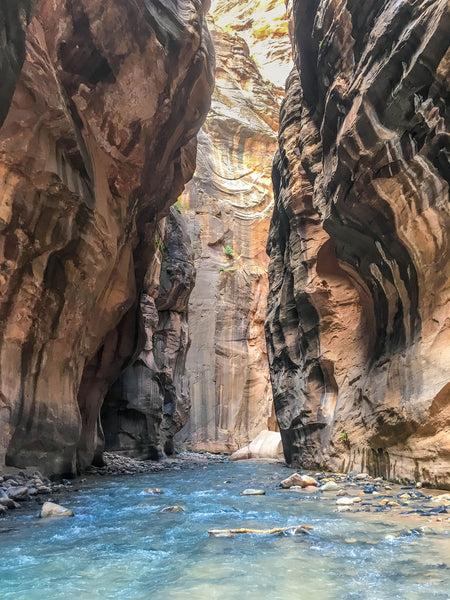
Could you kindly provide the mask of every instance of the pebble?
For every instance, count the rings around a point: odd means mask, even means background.
[[[382,500],[381,501],[381,505],[385,506],[394,507],[400,507],[401,505],[401,504],[393,500],[384,499]]]
[[[337,505],[345,505],[343,506],[350,505],[354,505],[352,504],[361,502],[361,498],[357,497],[350,497],[346,496],[348,497],[342,497],[337,499],[336,502]]]
[[[266,490],[249,488],[244,490],[241,493],[241,495],[249,496],[250,495],[265,495],[265,491]]]
[[[366,473],[360,473],[355,476],[356,481],[357,480],[364,480],[369,478],[369,475]]]
[[[446,493],[448,494],[442,494],[434,497],[432,500],[433,503],[436,503],[441,506],[450,506],[450,493]]]

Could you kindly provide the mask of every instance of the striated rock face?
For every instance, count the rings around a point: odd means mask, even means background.
[[[204,18],[205,4],[201,0],[153,1],[41,0],[26,33],[26,53],[23,57],[23,30],[29,17],[30,2],[4,2],[0,8],[1,108],[5,115],[22,59],[24,63],[0,136],[0,368],[0,468],[5,463],[15,466],[39,465],[43,471],[54,473],[70,472],[99,458],[103,443],[99,414],[104,395],[123,367],[148,348],[147,326],[152,327],[152,303],[160,287],[158,329],[165,332],[175,329],[173,312],[179,311],[168,269],[163,283],[158,284],[159,259],[156,250],[164,233],[156,227],[195,169],[196,135],[208,109],[212,84],[212,52]],[[173,374],[167,374],[168,389],[179,386]],[[162,374],[171,369],[161,363]],[[169,293],[166,305],[161,294]],[[169,220],[167,235],[174,222]]]
[[[177,438],[179,445],[224,452],[233,451],[253,440],[260,431],[275,427],[264,337],[264,319],[268,289],[267,276],[268,259],[265,248],[273,202],[270,176],[278,126],[279,100],[282,90],[263,78],[249,47],[241,35],[251,32],[252,22],[247,18],[251,8],[250,3],[217,3],[213,7],[212,13],[215,23],[210,24],[217,57],[216,82],[211,111],[199,136],[198,164],[195,176],[177,206],[187,220],[194,247],[197,278],[189,307],[189,321],[191,344],[186,363],[192,407],[188,426]],[[272,29],[266,32],[267,52],[280,43]],[[257,27],[259,18],[266,20],[265,12],[256,10],[253,16],[253,28]],[[242,15],[235,14],[238,9],[246,14],[246,26],[242,27]],[[274,3],[284,12],[284,1]],[[285,33],[285,50],[290,38]]]
[[[450,19],[446,0],[432,2],[400,0],[381,2],[297,0],[288,7],[296,66],[289,79],[281,114],[279,146],[273,173],[276,201],[268,245],[270,290],[266,326],[274,398],[285,454],[290,463],[344,470],[367,470],[373,474],[426,481],[438,486],[450,486],[450,217],[448,199],[450,135],[447,111],[450,55],[448,48]]]
[[[159,249],[162,259],[157,295],[142,294],[140,310],[143,317],[143,334],[145,345],[137,358],[122,374],[120,378],[109,391],[102,407],[102,424],[105,435],[105,449],[144,459],[157,459],[164,455],[173,453],[173,437],[187,422],[190,407],[187,377],[185,373],[185,361],[189,343],[187,313],[189,297],[195,281],[195,272],[191,244],[183,217],[173,207],[165,222],[165,234]]]

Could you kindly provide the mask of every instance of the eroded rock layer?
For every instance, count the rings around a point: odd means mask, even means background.
[[[186,364],[190,385],[191,411],[188,426],[177,438],[179,445],[218,451],[233,451],[253,440],[260,431],[275,427],[264,335],[264,320],[268,290],[267,275],[268,260],[265,249],[273,203],[270,175],[278,127],[278,115],[282,89],[263,78],[253,52],[242,36],[250,37],[261,19],[266,23],[266,16],[260,5],[256,8],[245,2],[213,3],[211,29],[217,57],[216,82],[211,111],[199,136],[198,166],[194,177],[177,206],[188,222],[194,248],[197,277],[189,308],[191,344]],[[269,61],[270,57],[281,67],[289,58],[289,39],[285,30],[283,42],[278,39],[279,28],[287,23],[281,19],[266,29],[266,54],[261,60]],[[272,3],[283,17],[285,8],[283,0]],[[283,57],[273,56],[275,47],[279,49],[283,43],[285,50]]]
[[[159,260],[156,250],[165,231],[156,227],[195,169],[196,134],[208,110],[212,84],[212,52],[204,18],[206,3],[201,0],[153,1],[41,0],[27,29],[24,54],[22,44],[32,2],[22,2],[1,4],[1,74],[7,72],[6,89],[2,80],[1,115],[8,113],[0,133],[0,371],[0,469],[4,463],[17,466],[38,465],[44,472],[69,473],[99,458],[103,439],[98,415],[105,393],[120,371],[146,348],[147,298],[156,298],[159,289],[171,286],[158,282]],[[161,295],[159,310],[168,314],[158,327],[170,330],[172,301],[165,306]],[[9,107],[10,98],[22,59],[24,63]]]
[[[448,49],[450,24],[447,0],[343,1],[294,0],[288,7],[295,62],[281,112],[279,147],[273,174],[276,202],[268,243],[270,288],[266,327],[274,400],[288,462],[342,470],[367,470],[374,474],[420,480],[439,486],[450,486],[450,219],[448,190],[450,140],[448,114],[450,53]]]
[[[157,459],[173,453],[173,437],[187,423],[190,407],[188,381],[185,369],[185,361],[189,343],[187,314],[189,297],[195,282],[195,272],[190,238],[187,232],[184,218],[173,207],[164,224],[165,232],[158,249],[162,259],[160,272],[156,272],[157,294],[142,294],[140,306],[145,344],[138,356],[125,370],[109,391],[102,407],[102,427],[105,432],[105,449],[142,459]]]

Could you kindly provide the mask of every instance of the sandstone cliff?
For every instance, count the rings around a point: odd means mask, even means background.
[[[249,2],[213,2],[211,29],[217,57],[216,84],[211,111],[200,134],[197,171],[177,206],[187,220],[194,247],[197,278],[188,309],[191,343],[186,365],[190,385],[191,411],[188,427],[177,438],[180,445],[219,451],[232,451],[254,439],[261,430],[275,427],[264,334],[264,319],[268,289],[266,243],[273,204],[273,195],[270,177],[278,127],[278,115],[282,89],[263,77],[264,67],[277,65],[276,76],[280,78],[290,58],[284,2],[261,2],[256,6]]]
[[[290,77],[281,113],[279,147],[273,174],[276,202],[268,243],[270,288],[266,327],[274,400],[288,462],[345,470],[368,470],[375,474],[426,481],[438,486],[450,486],[450,217],[448,199],[450,141],[448,115],[450,53],[448,49],[450,24],[447,0],[425,1],[393,0],[342,1],[294,0],[289,7],[295,66]]]
[[[185,361],[189,343],[187,315],[189,297],[195,282],[195,273],[191,243],[183,217],[173,208],[164,223],[164,235],[158,249],[162,259],[160,272],[156,274],[157,293],[152,295],[145,293],[141,296],[140,309],[142,316],[142,335],[146,343],[138,356],[124,371],[108,392],[102,408],[102,425],[105,436],[105,449],[143,459],[157,459],[173,452],[173,436],[187,423],[190,406],[188,383],[185,368]]]
[[[0,368],[0,463],[22,467],[35,464],[48,473],[70,473],[100,457],[102,434],[98,416],[104,395],[121,370],[149,347],[145,332],[152,304],[162,286],[170,294],[170,284],[159,283],[160,253],[156,250],[167,231],[157,225],[195,170],[196,134],[208,110],[212,84],[212,52],[204,18],[206,3],[201,0],[134,2],[83,0],[41,0],[24,35],[33,2],[3,2],[0,11],[1,45],[1,80],[0,117],[7,115],[0,133]],[[158,326],[163,331],[171,330],[177,302],[160,300]],[[177,385],[170,379],[169,388]]]

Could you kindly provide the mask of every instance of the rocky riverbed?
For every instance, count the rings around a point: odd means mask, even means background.
[[[356,513],[389,514],[389,518],[409,519],[411,525],[434,522],[450,528],[450,493],[440,490],[423,488],[421,483],[410,485],[402,485],[387,481],[381,477],[374,478],[366,473],[358,473],[294,472],[290,469],[291,474],[284,480],[270,482],[272,490],[282,493],[297,493],[301,498],[327,502],[330,506],[330,511]],[[78,478],[73,480],[63,479],[53,482],[38,472],[17,471],[0,477],[0,516],[6,516],[22,506],[29,508],[31,503],[35,503],[39,506],[48,501],[70,503],[70,495],[72,491],[78,491],[86,485],[91,486],[96,477],[132,475],[155,474],[168,470],[198,469],[207,464],[228,462],[229,457],[223,454],[183,451],[174,458],[159,462],[151,461],[142,461],[111,453],[104,453],[104,465],[100,467],[91,466]],[[261,494],[267,491],[263,490],[255,490]]]
[[[108,476],[131,475],[158,473],[165,470],[180,470],[190,468],[196,468],[199,464],[215,462],[220,463],[229,459],[226,455],[203,452],[193,452],[185,451],[178,454],[175,459],[167,459],[159,462],[153,461],[142,461],[116,454],[107,452],[103,453],[104,465],[99,467],[91,466],[85,469],[82,476],[72,480],[62,478],[57,481],[53,481],[41,474],[39,470],[30,469],[26,470],[13,469],[0,476],[0,517],[6,516],[9,512],[22,507],[29,507],[33,502],[40,506],[45,502],[70,502],[69,493],[74,490],[78,491],[83,485],[90,483],[93,478],[101,476]]]

